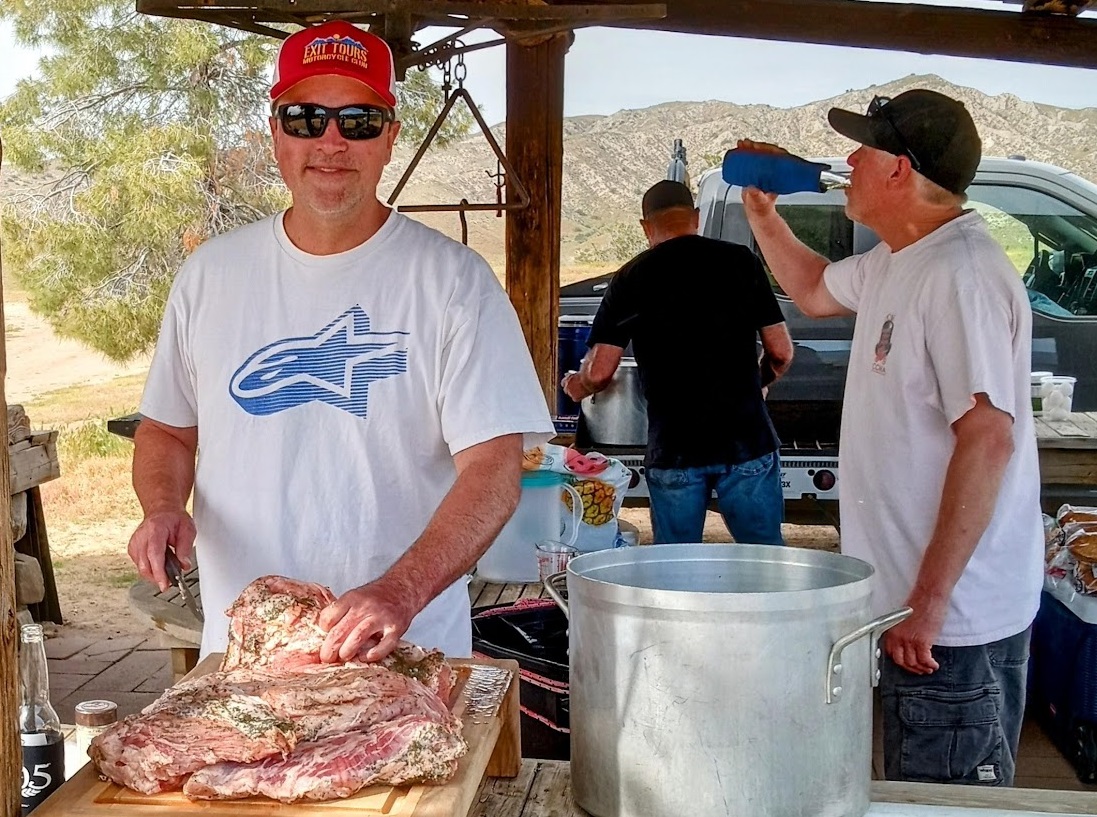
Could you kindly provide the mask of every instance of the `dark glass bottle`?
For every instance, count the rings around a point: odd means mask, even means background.
[[[822,177],[823,171],[830,171],[830,164],[812,162],[792,154],[760,151],[746,148],[736,148],[726,152],[722,165],[722,178],[728,184],[743,187],[755,187],[767,193],[788,194],[798,192],[822,192],[834,185],[828,180],[835,175],[828,172],[826,181]]]
[[[36,623],[21,626],[19,661],[20,666],[21,698],[19,713],[23,765],[21,791],[22,816],[28,815],[64,782],[64,744],[59,718],[49,699],[48,674],[42,627]]]

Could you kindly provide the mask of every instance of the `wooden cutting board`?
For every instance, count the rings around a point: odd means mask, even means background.
[[[518,662],[488,658],[450,660],[457,672],[453,710],[463,721],[463,736],[470,750],[460,761],[456,775],[445,785],[418,785],[407,787],[372,786],[347,799],[329,801],[283,804],[263,797],[240,800],[191,802],[179,791],[146,796],[100,779],[89,762],[35,811],[35,817],[105,817],[113,814],[146,817],[257,817],[270,814],[291,817],[345,817],[350,814],[365,817],[459,817],[467,814],[483,776],[516,777],[521,769]],[[220,665],[221,654],[210,654],[186,678],[213,672]]]

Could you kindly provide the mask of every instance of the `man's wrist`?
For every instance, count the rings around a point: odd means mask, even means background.
[[[412,575],[406,575],[398,563],[385,574],[373,581],[361,586],[363,588],[368,588],[398,605],[407,605],[414,608],[412,617],[425,607],[433,597],[429,589],[423,581],[417,581]]]
[[[580,400],[592,393],[592,392],[583,381],[581,372],[573,372],[567,376],[567,385],[565,389],[573,399]]]
[[[768,356],[763,355],[759,366],[760,380],[760,384],[763,388],[768,386],[775,382],[777,378],[771,362]]]

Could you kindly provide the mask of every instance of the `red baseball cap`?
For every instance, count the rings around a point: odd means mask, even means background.
[[[391,107],[396,107],[396,83],[392,53],[384,39],[342,20],[333,20],[295,32],[283,41],[276,62],[272,88],[270,94],[272,100],[277,99],[298,83],[313,76],[338,75],[358,81],[375,92]]]

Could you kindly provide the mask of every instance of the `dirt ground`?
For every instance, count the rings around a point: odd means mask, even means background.
[[[61,629],[67,634],[87,633],[105,636],[140,634],[151,628],[130,610],[127,590],[136,576],[124,550],[139,510],[128,484],[128,462],[120,458],[90,461],[73,468],[62,456],[60,479],[41,485],[47,528],[61,608],[66,624]],[[17,291],[4,304],[8,374],[4,385],[7,402],[33,405],[35,400],[59,390],[82,386],[97,388],[115,379],[148,371],[148,359],[140,359],[121,366],[76,342],[58,337],[41,317],[35,315]],[[72,494],[85,494],[104,511],[89,514]],[[31,424],[37,429],[45,427],[31,412]]]
[[[6,333],[8,370],[6,384],[6,395],[9,403],[18,403],[40,394],[75,385],[90,385],[122,376],[144,372],[148,367],[148,358],[140,358],[128,364],[117,364],[75,341],[59,338],[42,318],[31,312],[27,303],[20,301],[5,301],[4,310]]]
[[[147,621],[130,608],[128,592],[137,577],[126,554],[126,544],[141,515],[129,483],[129,460],[123,456],[88,460],[70,467],[62,457],[62,478],[41,486],[60,602],[66,622],[60,631],[101,637],[155,632]],[[25,303],[17,300],[4,304],[7,327],[8,376],[6,390],[8,403],[30,402],[52,392],[77,386],[101,387],[113,380],[147,371],[147,359],[124,365],[115,364],[75,342],[59,339],[42,319],[32,314]],[[839,540],[833,527],[785,525],[785,535],[790,545],[835,549]],[[646,508],[625,508],[620,516],[638,528],[641,545],[651,542],[651,528]],[[725,542],[731,539],[719,515],[710,512],[703,537],[705,542]]]

